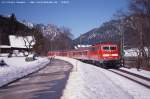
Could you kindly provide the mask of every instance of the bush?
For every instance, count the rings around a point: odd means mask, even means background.
[[[36,57],[38,56],[35,54],[31,54],[33,55],[27,55],[29,56],[25,58],[25,62],[26,60],[27,62],[37,60]]]
[[[9,66],[3,61],[5,60],[0,60],[0,67]]]

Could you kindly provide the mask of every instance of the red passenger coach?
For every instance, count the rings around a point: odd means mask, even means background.
[[[96,44],[89,47],[84,48],[80,48],[76,50],[62,51],[51,51],[47,54],[50,56],[64,56],[73,58],[78,59],[80,60],[89,62],[94,63],[98,65],[102,66],[106,68],[109,67],[115,67],[117,68],[121,66],[120,53],[118,46],[116,44],[108,43],[104,43],[102,44]]]

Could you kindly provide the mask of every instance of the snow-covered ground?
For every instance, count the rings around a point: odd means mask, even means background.
[[[129,57],[137,57],[139,53],[139,49],[137,48],[132,48],[124,50],[125,54],[124,56]],[[144,51],[145,49],[147,56],[148,54],[148,48],[146,47],[144,47]]]
[[[63,99],[150,99],[150,89],[149,89],[123,77],[104,69],[88,64],[80,62],[80,61],[74,59],[62,57],[56,57],[57,59],[61,59],[69,62],[73,64],[74,66],[74,68],[72,72],[71,73],[62,97],[60,98]],[[147,70],[146,72],[142,71],[147,74],[145,74],[145,75],[149,74]],[[134,70],[130,70],[131,72],[133,71],[134,73]]]
[[[119,69],[121,69],[132,73],[146,77],[150,79],[150,71],[142,70],[141,68],[138,72],[136,68],[132,68],[128,69],[123,67],[121,68]]]
[[[9,66],[0,67],[0,86],[2,86],[17,79],[29,74],[38,70],[41,68],[42,68],[47,64],[49,63],[49,59],[47,58],[37,58],[37,60],[28,62],[25,62],[25,57],[14,57],[10,58],[4,57],[0,57],[0,61],[2,58],[6,63]]]
[[[57,59],[61,59],[69,62],[73,64],[74,66],[74,68],[72,72],[71,73],[62,97],[60,98],[63,99],[133,99],[131,95],[130,95],[119,87],[114,84],[103,72],[101,72],[100,68],[78,61],[74,59],[62,57],[56,57]]]
[[[100,71],[104,73],[113,83],[114,81],[114,85],[115,84],[122,89],[134,97],[134,99],[150,99],[150,89],[146,88],[145,87],[138,84],[128,79],[118,75],[114,73],[108,71],[104,69],[100,69]]]
[[[139,52],[140,51],[136,48],[134,48],[130,49],[124,50],[125,54],[124,56],[129,57],[136,57]]]

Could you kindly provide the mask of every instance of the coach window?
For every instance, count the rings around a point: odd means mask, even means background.
[[[88,51],[86,51],[85,50],[84,55],[87,55]]]
[[[76,55],[76,53],[74,52],[72,52],[72,55]]]
[[[92,46],[90,50],[92,51],[95,51],[95,48],[93,47]]]
[[[78,55],[82,55],[82,53],[80,52],[78,52]]]
[[[92,47],[92,51],[96,51],[96,47]]]
[[[95,47],[95,49],[96,51],[100,49],[99,47]]]

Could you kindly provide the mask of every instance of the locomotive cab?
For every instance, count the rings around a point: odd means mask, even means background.
[[[118,46],[114,44],[110,44],[106,45],[102,45],[101,48],[101,58],[104,60],[102,61],[104,65],[110,66],[114,66],[112,67],[116,66],[118,68],[119,65],[120,67],[120,58]]]
[[[104,45],[101,47],[102,57],[104,59],[118,59],[119,57],[119,53],[118,49],[116,45]]]

